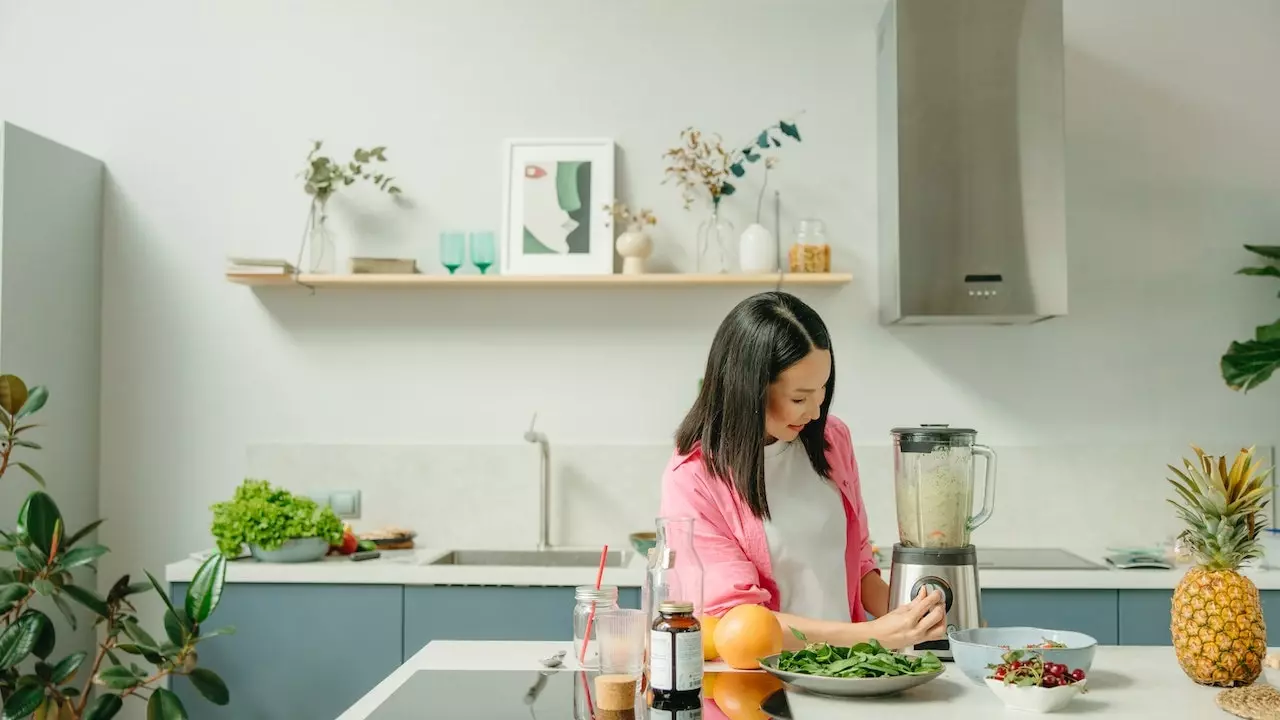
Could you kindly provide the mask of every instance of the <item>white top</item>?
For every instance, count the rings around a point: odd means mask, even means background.
[[[774,578],[779,586],[781,612],[815,619],[848,622],[850,618],[845,562],[846,538],[846,518],[839,490],[815,471],[802,443],[798,441],[786,443],[778,441],[765,446],[765,483],[770,515],[764,526]]]
[[[1171,646],[1097,646],[1086,694],[1076,697],[1063,712],[1113,720],[1200,720],[1232,717],[1218,710],[1213,701],[1219,689],[1195,685],[1179,668]],[[842,720],[852,717],[873,716],[879,720],[918,720],[931,714],[951,720],[1026,720],[1036,716],[1005,708],[988,688],[968,680],[954,663],[945,663],[942,677],[892,698],[832,699],[791,692],[789,702],[796,720]],[[432,641],[347,710],[337,720],[366,720],[417,670],[529,671],[533,680],[542,667],[537,660],[566,649],[565,669],[577,669],[571,642],[536,642]],[[719,662],[707,662],[706,672],[736,672]],[[1268,669],[1261,680],[1274,684],[1280,683],[1280,671]]]

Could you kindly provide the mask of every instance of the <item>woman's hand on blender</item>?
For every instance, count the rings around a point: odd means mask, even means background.
[[[946,614],[943,594],[939,590],[927,594],[923,588],[911,603],[899,607],[872,622],[877,625],[876,636],[882,645],[889,649],[898,650],[926,642],[946,638]]]

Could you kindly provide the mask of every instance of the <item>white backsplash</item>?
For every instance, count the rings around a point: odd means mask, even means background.
[[[301,493],[357,489],[362,493],[361,517],[351,523],[358,530],[390,524],[417,529],[420,546],[474,548],[532,548],[537,541],[539,451],[531,444],[512,445],[259,445],[248,448],[247,476],[265,478]],[[1188,446],[1078,446],[998,448],[997,503],[992,520],[975,534],[975,543],[991,546],[1094,548],[1154,543],[1177,531],[1165,466],[1192,452]],[[551,539],[555,545],[626,547],[629,533],[652,528],[659,501],[660,476],[672,449],[660,445],[558,446],[553,443]],[[856,448],[873,540],[886,547],[896,539],[890,445]],[[1257,454],[1270,467],[1274,449],[1260,446]],[[1209,446],[1206,451],[1230,454],[1239,448]]]

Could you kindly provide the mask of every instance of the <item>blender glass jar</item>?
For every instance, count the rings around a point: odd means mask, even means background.
[[[976,430],[951,427],[944,425],[924,425],[917,428],[897,428],[892,431],[894,442],[895,492],[900,543],[906,547],[941,548],[961,548],[970,545],[969,532],[988,521],[994,506],[995,456],[990,448],[975,443]],[[973,457],[976,453],[986,460],[982,511],[971,517],[974,492]]]

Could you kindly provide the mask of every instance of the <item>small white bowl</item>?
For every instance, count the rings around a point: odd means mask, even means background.
[[[988,687],[1007,707],[1025,711],[1043,713],[1055,712],[1065,707],[1085,686],[1087,679],[1072,684],[1049,688],[1029,686],[1006,685],[1003,681],[988,678],[984,681]]]

